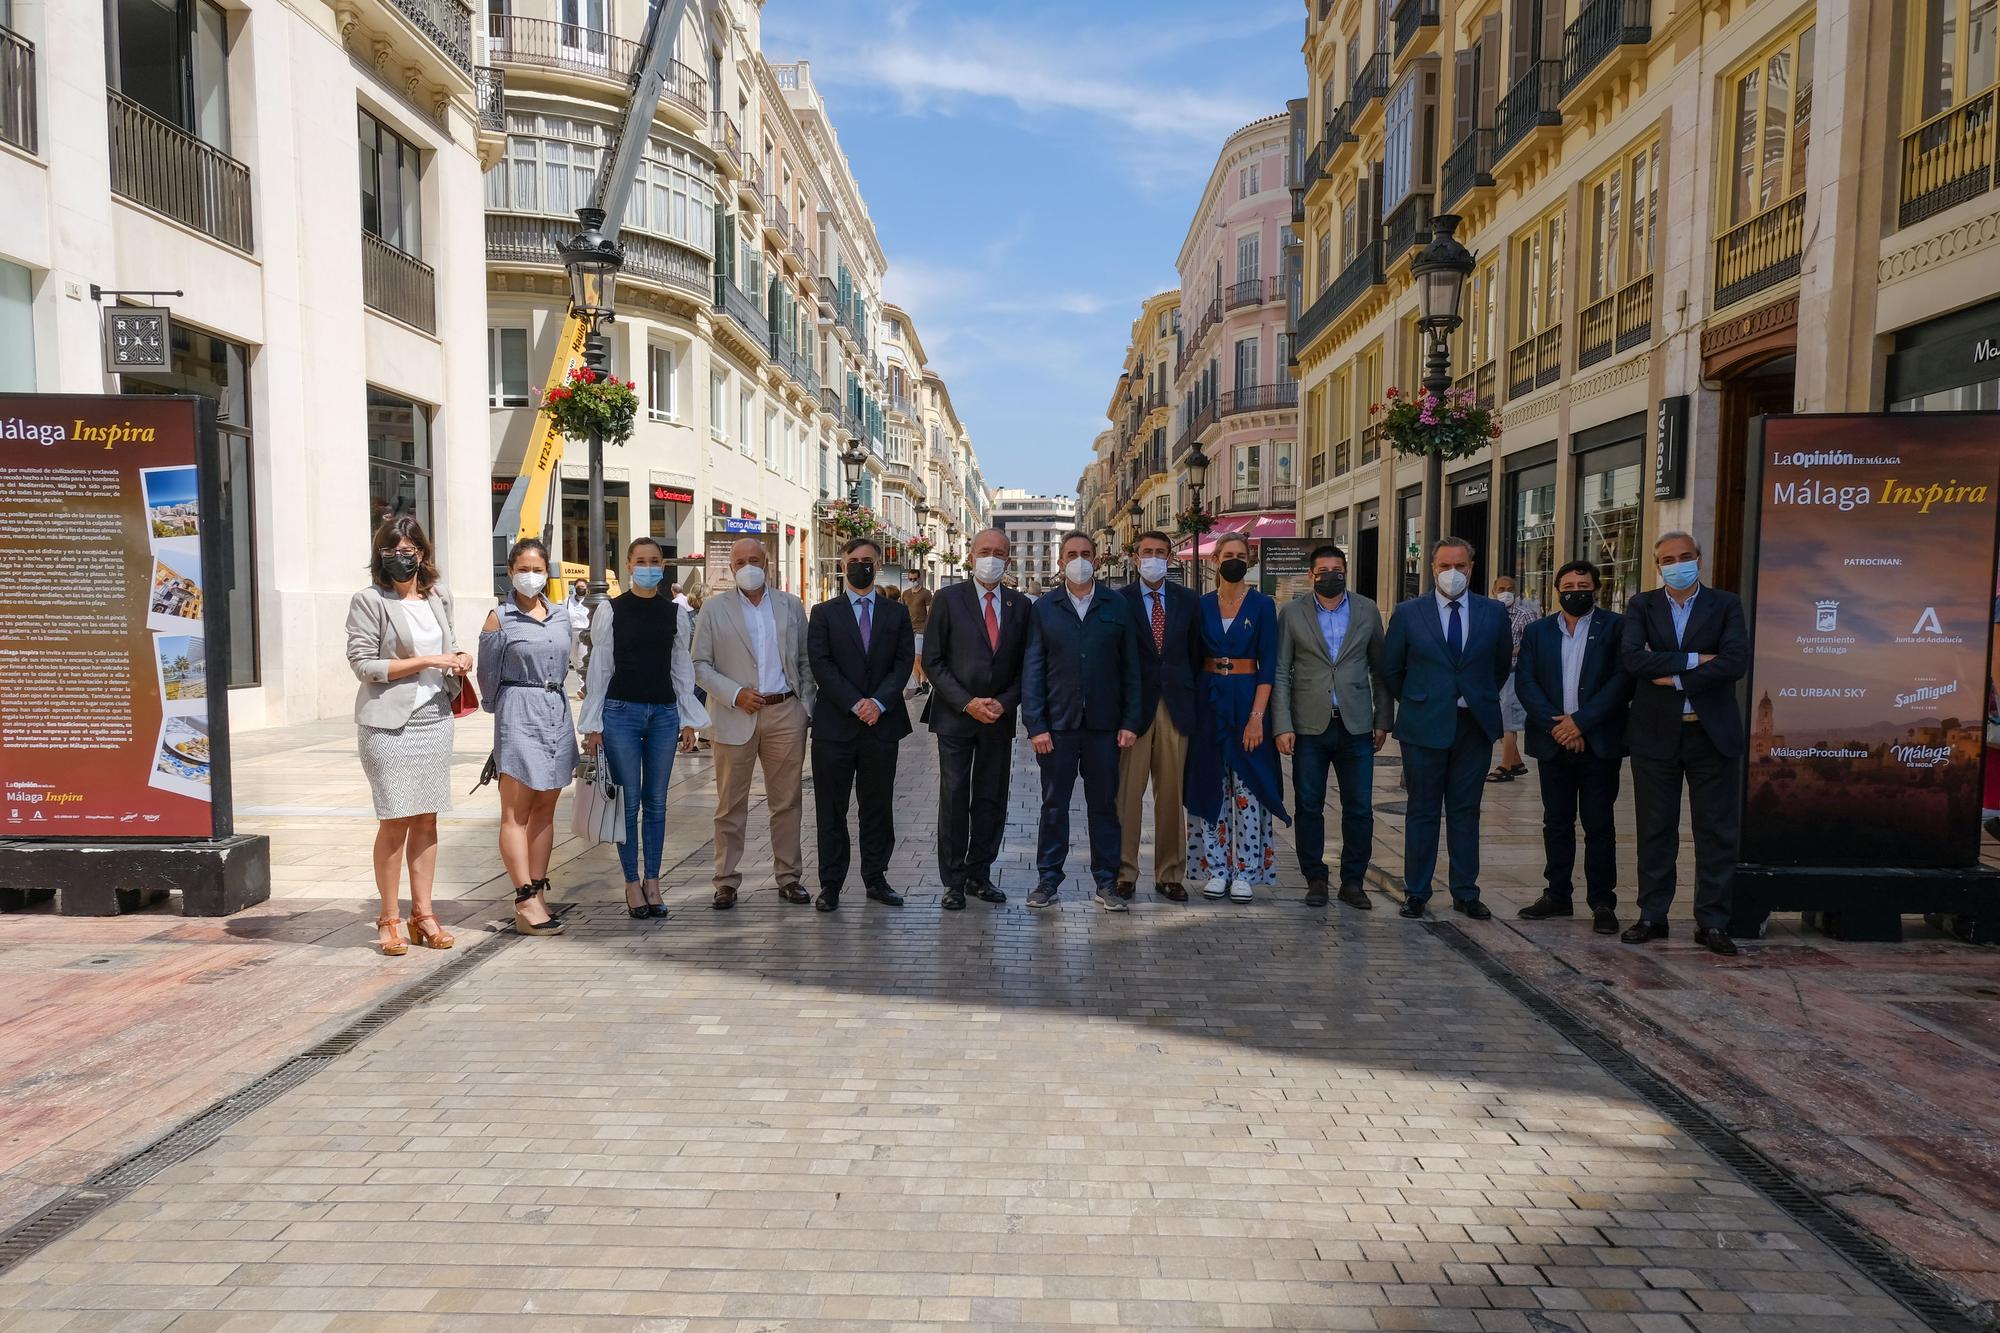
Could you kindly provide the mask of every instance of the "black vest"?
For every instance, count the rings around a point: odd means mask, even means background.
[[[628,591],[611,600],[614,616],[612,641],[613,671],[606,697],[633,704],[670,705],[677,703],[670,669],[678,620],[678,605],[666,594],[643,599]]]

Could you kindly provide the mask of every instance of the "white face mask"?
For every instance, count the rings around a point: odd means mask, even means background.
[[[1511,608],[1517,603],[1517,595],[1512,591],[1504,591],[1496,594],[1496,598],[1503,606]]]
[[[1004,576],[1007,563],[1006,557],[988,555],[975,558],[974,565],[974,574],[978,581],[989,586],[998,584]]]
[[[548,575],[542,572],[524,571],[515,574],[511,581],[514,588],[522,597],[532,598],[540,596],[548,584]]]
[[[1137,562],[1141,579],[1150,584],[1158,584],[1165,579],[1169,571],[1169,563],[1165,558],[1155,557],[1144,557]]]
[[[1065,576],[1072,585],[1081,585],[1093,581],[1094,566],[1091,560],[1082,556],[1076,556],[1067,561],[1064,567]]]
[[[765,586],[766,572],[761,566],[745,565],[736,571],[734,576],[738,587],[744,591],[754,593],[759,591]]]
[[[1469,581],[1465,572],[1455,569],[1447,569],[1437,573],[1435,580],[1437,589],[1448,599],[1456,598],[1464,594]]]

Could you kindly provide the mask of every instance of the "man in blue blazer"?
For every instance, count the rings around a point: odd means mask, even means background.
[[[1479,900],[1479,816],[1487,758],[1503,731],[1499,693],[1513,666],[1512,635],[1506,611],[1498,602],[1469,591],[1474,549],[1463,538],[1445,537],[1432,552],[1433,593],[1401,603],[1389,624],[1383,651],[1383,677],[1398,702],[1394,732],[1400,742],[1408,795],[1405,829],[1405,918],[1422,919],[1432,889],[1441,821],[1447,825],[1453,909],[1475,920],[1489,920],[1492,912]]]
[[[1584,829],[1586,894],[1596,934],[1617,934],[1617,864],[1613,815],[1619,788],[1633,681],[1620,662],[1621,616],[1598,606],[1600,579],[1595,565],[1579,559],[1564,566],[1555,575],[1559,612],[1531,623],[1525,630],[1515,676],[1517,693],[1526,715],[1525,749],[1537,762],[1543,811],[1546,890],[1518,914],[1527,921],[1572,916],[1578,817]]]
[[[1079,772],[1085,784],[1091,866],[1096,901],[1105,911],[1128,911],[1115,889],[1121,849],[1118,809],[1119,751],[1132,747],[1142,719],[1138,635],[1127,600],[1097,581],[1094,539],[1082,532],[1070,532],[1062,541],[1063,583],[1040,598],[1031,609],[1023,675],[1021,716],[1041,769],[1043,793],[1037,862],[1038,885],[1026,902],[1031,909],[1046,909],[1056,902],[1070,839],[1070,806]]]
[[[1184,880],[1187,854],[1187,826],[1182,800],[1189,739],[1196,731],[1197,679],[1202,652],[1199,599],[1187,588],[1168,580],[1171,540],[1162,532],[1140,533],[1133,548],[1140,578],[1120,590],[1138,630],[1141,698],[1138,741],[1120,755],[1119,812],[1122,834],[1117,894],[1128,901],[1135,893],[1146,790],[1151,785],[1154,805],[1154,890],[1164,899],[1187,902]]]

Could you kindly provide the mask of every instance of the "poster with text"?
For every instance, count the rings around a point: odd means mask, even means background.
[[[2000,413],[1771,418],[1763,424],[1753,660],[1742,859],[1755,864],[1917,868],[1972,865],[1977,861],[1997,527],[2000,523]]]
[[[20,574],[0,591],[0,838],[207,838],[215,832],[216,765],[210,732],[220,710],[211,679],[210,618],[203,577],[204,512],[200,464],[201,404],[183,397],[0,396],[0,561]]]

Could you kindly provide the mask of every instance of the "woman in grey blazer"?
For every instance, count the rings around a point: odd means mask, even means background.
[[[400,868],[407,863],[411,888],[410,934],[420,946],[446,950],[455,942],[434,916],[432,897],[437,842],[436,815],[451,807],[449,776],[454,730],[451,707],[474,663],[456,644],[449,598],[441,586],[430,541],[413,516],[397,514],[384,522],[374,537],[370,585],[352,596],[346,622],[347,658],[360,683],[355,704],[360,756],[380,822],[374,845],[374,870],[381,901],[377,939],[384,954],[397,957],[408,951],[399,929]]]

